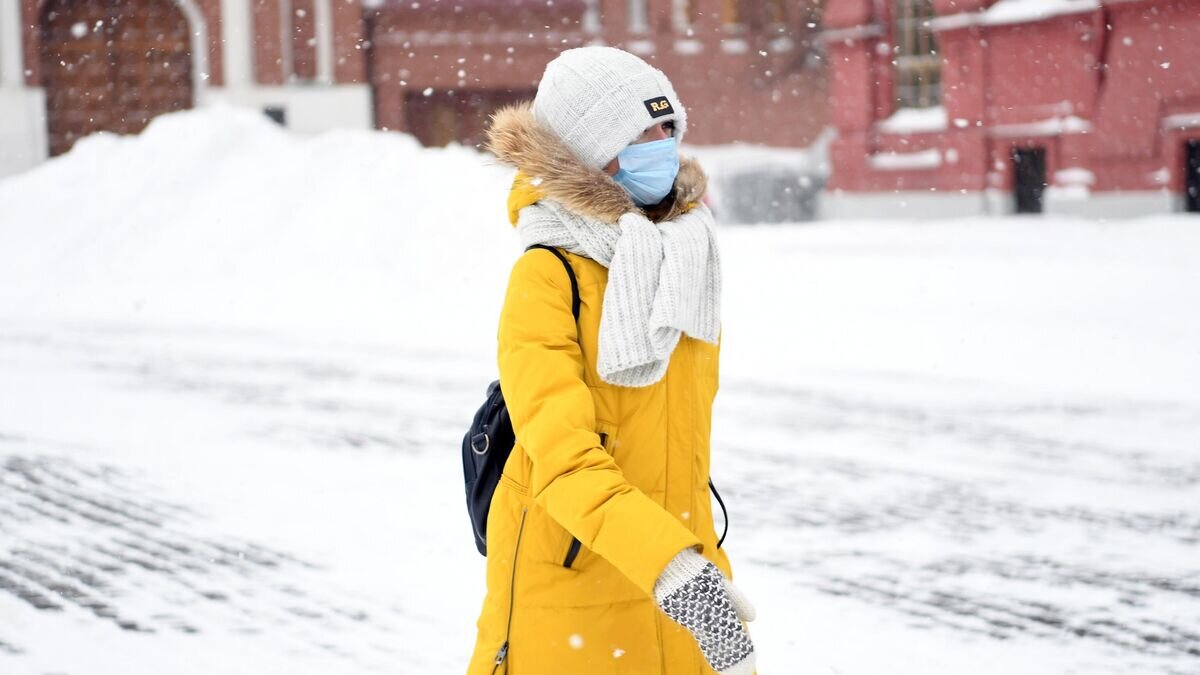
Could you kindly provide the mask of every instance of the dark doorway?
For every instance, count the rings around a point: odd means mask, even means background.
[[[440,90],[429,89],[406,93],[405,112],[410,131],[423,145],[433,147],[442,146],[455,141],[467,146],[477,146],[483,142],[490,115],[502,106],[532,99],[535,91],[531,90]]]
[[[1046,164],[1044,148],[1014,148],[1012,154],[1014,177],[1014,190],[1016,213],[1041,213],[1043,209],[1043,194],[1046,187]]]
[[[1186,142],[1185,149],[1185,212],[1200,213],[1200,139],[1191,139]]]

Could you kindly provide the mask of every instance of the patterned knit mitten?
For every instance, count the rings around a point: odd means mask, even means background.
[[[755,656],[753,644],[742,620],[753,620],[754,611],[743,595],[727,582],[718,568],[690,547],[682,551],[668,564],[655,584],[654,593],[658,603],[670,618],[690,631],[711,668],[721,675],[752,675],[755,671]]]

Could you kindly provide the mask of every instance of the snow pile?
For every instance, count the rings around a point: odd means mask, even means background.
[[[469,148],[423,149],[405,135],[344,130],[309,138],[290,134],[255,113],[215,108],[160,117],[138,138],[93,137],[33,172],[1,182],[0,319],[100,320],[122,324],[220,326],[351,337],[417,350],[451,350],[493,359],[496,321],[510,265],[520,249],[504,214],[511,173]],[[810,369],[836,368],[984,380],[1091,393],[1196,398],[1199,377],[1200,275],[1195,265],[1200,231],[1184,216],[1157,216],[1118,225],[1075,220],[979,218],[944,222],[831,223],[801,228],[724,228],[725,304],[725,373],[791,381]],[[704,150],[698,153],[714,175],[745,168],[746,153]],[[794,153],[761,152],[759,158],[797,160]]]
[[[685,148],[684,152],[700,161],[709,176],[709,196],[723,223],[753,223],[806,221],[815,219],[819,194],[829,173],[828,148],[834,137],[832,127],[826,129],[806,148],[779,148],[742,144]]]
[[[445,302],[479,290],[493,293],[481,306],[497,307],[516,244],[505,219],[504,202],[511,175],[467,148],[423,149],[409,136],[365,131],[337,131],[310,138],[292,134],[256,113],[224,107],[159,116],[140,137],[93,136],[81,141],[71,153],[0,184],[0,231],[6,244],[0,251],[0,316],[101,319],[125,322],[208,324],[340,330],[339,326],[393,336],[417,329],[435,342],[469,334],[477,319],[447,310]],[[477,333],[494,335],[494,318],[479,320]]]

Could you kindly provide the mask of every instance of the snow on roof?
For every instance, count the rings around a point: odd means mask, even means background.
[[[948,121],[946,109],[942,106],[935,106],[926,108],[901,108],[888,118],[877,123],[877,130],[887,133],[927,133],[943,131],[947,129]]]
[[[986,10],[948,15],[933,19],[930,24],[935,31],[946,31],[976,25],[1001,25],[1041,21],[1063,15],[1090,11],[1100,9],[1100,0],[1000,0]]]

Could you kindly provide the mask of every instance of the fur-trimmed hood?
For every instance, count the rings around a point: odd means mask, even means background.
[[[679,172],[675,180],[673,199],[653,208],[643,209],[636,206],[626,191],[602,170],[590,168],[577,159],[557,136],[537,122],[528,102],[502,108],[492,116],[492,123],[487,132],[486,148],[503,163],[517,168],[519,172],[513,186],[513,195],[516,199],[510,198],[510,218],[521,207],[543,198],[557,202],[573,213],[603,222],[615,224],[620,216],[629,212],[642,212],[655,222],[673,219],[699,202],[706,192],[707,177],[695,160],[681,156]]]

